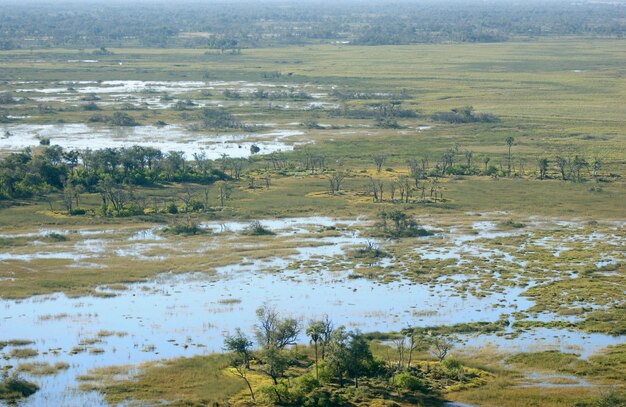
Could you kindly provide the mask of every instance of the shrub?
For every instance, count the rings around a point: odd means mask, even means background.
[[[319,381],[311,374],[306,374],[300,377],[295,380],[296,384],[296,391],[302,394],[309,394],[314,390],[320,387]]]
[[[290,404],[292,401],[292,396],[287,385],[281,382],[276,385],[265,386],[260,389],[260,392],[263,397],[263,399],[273,405]]]
[[[101,110],[98,105],[93,102],[91,102],[84,105],[83,104],[83,109],[86,111],[94,111]]]
[[[122,112],[115,112],[111,120],[111,123],[118,126],[137,126],[138,124],[134,118],[127,114]]]
[[[438,112],[432,115],[431,119],[435,121],[453,123],[453,124],[470,123],[479,123],[477,122],[490,123],[497,122],[499,119],[494,115],[490,113],[474,113],[474,108],[471,106],[467,106],[463,108],[455,108],[448,112]]]
[[[396,376],[395,381],[396,379],[396,385],[401,388],[406,390],[413,391],[417,391],[424,390],[425,386],[421,379],[415,376],[414,376],[407,372],[402,372]]]
[[[266,228],[258,221],[253,221],[243,232],[243,234],[250,236],[273,235],[274,235],[274,232]]]
[[[167,207],[166,209],[167,213],[172,214],[176,214],[178,213],[178,209],[175,203],[173,202],[171,202]]]
[[[343,398],[340,394],[334,393],[327,389],[316,389],[308,394],[305,398],[302,404],[305,407],[340,407],[349,405]]]
[[[204,233],[204,230],[200,228],[197,224],[189,223],[191,224],[180,224],[174,225],[166,229],[167,232],[178,235],[196,235]]]
[[[52,242],[63,242],[69,240],[67,237],[67,236],[57,233],[53,232],[54,233],[50,233],[45,236],[45,240]]]

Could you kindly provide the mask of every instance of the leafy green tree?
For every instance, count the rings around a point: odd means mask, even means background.
[[[344,377],[347,370],[350,359],[349,346],[350,334],[346,330],[344,326],[341,326],[332,332],[328,346],[328,351],[325,362],[339,382],[340,387],[344,387]]]
[[[301,330],[299,321],[293,318],[281,318],[276,309],[266,304],[257,309],[257,324],[255,325],[257,342],[262,348],[259,354],[263,365],[262,369],[267,375],[271,377],[276,386],[278,383],[278,379],[290,365],[292,361],[285,349],[289,345],[295,344]]]
[[[250,369],[250,363],[252,351],[252,347],[253,343],[243,332],[240,328],[237,328],[233,335],[226,335],[224,339],[224,350],[236,354],[243,363],[246,369]]]

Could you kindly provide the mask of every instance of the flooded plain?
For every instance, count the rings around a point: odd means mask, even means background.
[[[162,273],[142,283],[99,287],[96,295],[71,298],[59,293],[18,300],[1,300],[0,341],[8,342],[1,351],[11,366],[34,362],[51,365],[66,363],[68,367],[48,376],[25,375],[43,388],[22,404],[29,406],[45,404],[74,405],[106,405],[98,394],[78,391],[77,377],[95,368],[222,351],[223,335],[240,327],[250,332],[254,325],[256,308],[265,303],[276,306],[280,312],[306,321],[329,314],[335,323],[366,332],[399,330],[408,326],[432,326],[505,319],[512,323],[519,319],[572,321],[572,317],[533,312],[534,301],[523,294],[530,288],[595,265],[599,258],[611,258],[623,263],[624,223],[605,223],[591,227],[582,223],[560,224],[555,220],[531,219],[524,228],[508,229],[495,220],[475,219],[462,223],[433,219],[425,226],[435,235],[396,242],[369,235],[373,223],[363,219],[335,219],[328,217],[261,219],[261,225],[274,232],[274,236],[254,237],[243,235],[250,222],[207,221],[199,225],[210,234],[183,242],[163,233],[162,226],[135,227],[117,230],[79,229],[75,230],[51,229],[2,234],[5,239],[29,237],[29,245],[4,250],[0,259],[0,268],[6,272],[16,267],[36,267],[38,259],[66,259],[59,267],[96,269],[103,273],[119,264],[114,259],[133,257],[158,264],[166,260],[216,257],[235,244],[243,254],[237,260],[184,273]],[[489,346],[508,351],[522,351],[556,349],[587,357],[610,344],[624,343],[626,337],[547,327],[517,330],[509,326],[504,331],[491,334],[473,334],[460,337],[459,349]],[[389,252],[389,257],[365,261],[353,255],[354,251],[371,243]],[[591,246],[598,257],[572,259],[567,247]],[[430,269],[427,278],[411,269],[411,262]],[[12,356],[16,349],[33,349],[24,360]],[[70,237],[67,241],[50,242],[46,236],[59,235]],[[245,248],[263,249],[252,256],[247,257]],[[25,345],[12,345],[13,339],[33,342]],[[548,267],[550,272],[540,273],[536,270]],[[273,248],[290,248],[283,253]]]
[[[279,151],[293,151],[295,141],[287,142],[291,138],[304,135],[301,130],[270,130],[266,132],[233,134],[223,134],[189,131],[178,125],[155,126],[115,127],[97,125],[75,124],[35,125],[27,124],[3,125],[4,136],[0,138],[0,150],[9,151],[20,151],[25,148],[39,145],[41,139],[49,139],[52,145],[57,145],[67,149],[81,150],[128,147],[138,145],[155,148],[164,152],[175,151],[182,151],[187,159],[193,159],[193,154],[204,150],[208,159],[220,159],[224,153],[231,157],[247,157],[251,155],[251,146],[255,144],[263,155]]]

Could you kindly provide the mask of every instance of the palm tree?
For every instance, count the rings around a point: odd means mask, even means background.
[[[324,333],[324,323],[317,321],[313,321],[306,330],[306,334],[311,338],[311,343],[313,343],[315,352],[315,362],[316,376],[316,380],[319,380],[318,365],[318,344],[322,337]]]
[[[506,138],[506,142],[508,146],[508,176],[512,175],[511,174],[511,148],[515,140],[512,136],[510,136]]]

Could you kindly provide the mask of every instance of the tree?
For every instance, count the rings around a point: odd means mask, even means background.
[[[413,352],[421,347],[423,343],[423,337],[417,330],[412,328],[409,328],[402,331],[402,333],[408,340],[407,348],[408,352],[407,363],[407,368],[411,367]]]
[[[310,338],[312,344],[313,342],[314,348],[315,358],[315,362],[316,380],[319,380],[318,363],[318,346],[323,337],[325,327],[323,321],[312,321],[306,331],[306,333]]]
[[[224,341],[224,350],[231,353],[230,364],[235,370],[235,375],[243,379],[248,387],[252,401],[255,401],[254,393],[246,373],[247,369],[250,369],[250,364],[252,343],[238,327],[234,335],[226,335]]]
[[[539,169],[539,179],[543,181],[546,177],[547,171],[549,166],[549,162],[547,158],[541,158],[538,163]]]
[[[512,136],[508,136],[505,141],[508,147],[508,169],[507,174],[510,178],[511,172],[511,149],[513,144],[515,140]]]
[[[365,337],[358,331],[347,331],[342,325],[332,332],[329,344],[328,355],[326,362],[337,378],[339,382],[340,387],[344,387],[344,378],[346,375],[350,376],[354,379],[355,387],[358,387],[358,383],[359,377],[368,370],[375,363],[368,343]]]
[[[473,157],[473,152],[470,150],[466,150],[464,153],[466,159],[466,163],[468,170],[471,170],[472,159]]]
[[[71,178],[68,179],[62,178],[64,202],[67,210],[67,213],[71,215],[72,213],[74,198],[74,191]]]
[[[279,349],[283,349],[288,345],[295,344],[301,329],[299,321],[293,318],[281,318],[275,309],[266,304],[257,309],[256,312],[258,323],[255,325],[258,344],[265,347],[273,346]]]
[[[318,321],[322,326],[322,333],[320,338],[321,352],[321,359],[325,361],[327,347],[330,342],[332,333],[334,330],[333,324],[328,315],[326,314],[322,320]]]
[[[574,180],[579,183],[582,182],[582,176],[581,172],[583,168],[588,168],[589,166],[588,162],[582,157],[578,155],[576,155],[572,161],[571,164],[572,168],[572,172],[574,176]]]
[[[490,161],[490,157],[489,156],[484,156],[483,158],[484,170],[485,174],[488,170],[488,166]]]
[[[246,367],[243,363],[242,364],[240,359],[236,358],[231,358],[230,364],[235,370],[236,375],[244,380],[249,390],[251,399],[254,404],[255,402],[255,397],[254,392],[247,376],[247,370],[250,367]]]
[[[377,180],[370,177],[369,180],[368,186],[369,190],[372,194],[373,200],[373,202],[382,202],[383,198],[384,184],[382,180]]]
[[[358,388],[358,380],[361,375],[368,370],[374,361],[368,342],[364,336],[358,330],[350,333],[350,340],[348,348],[348,354],[349,358],[348,371],[352,376],[355,384],[355,388]]]
[[[253,343],[242,331],[240,328],[237,328],[234,335],[226,335],[224,339],[224,351],[235,353],[243,363],[246,368],[249,369]]]
[[[344,326],[341,326],[332,332],[328,346],[328,354],[325,361],[338,379],[340,387],[344,387],[344,376],[348,367],[349,359],[349,353],[348,346],[350,337]]]
[[[263,363],[262,367],[260,369],[272,379],[274,385],[278,385],[278,378],[282,377],[284,373],[291,364],[291,360],[284,350],[272,345],[270,345],[262,349],[260,353],[260,358]]]
[[[403,369],[404,365],[404,358],[406,346],[406,340],[405,336],[401,336],[401,337],[393,339],[392,342],[395,346],[396,350],[398,354],[397,366],[397,370],[400,371]]]
[[[284,372],[292,362],[285,351],[285,347],[295,343],[300,332],[300,324],[298,320],[291,318],[281,318],[275,309],[266,304],[257,309],[256,313],[258,322],[255,326],[256,331],[257,341],[262,348],[260,355],[262,361],[264,365],[262,369],[267,375],[271,377],[275,385],[278,384],[277,379],[282,376]]]
[[[568,163],[569,160],[560,155],[556,157],[555,161],[561,175],[563,181],[567,180],[567,177],[566,170]]]
[[[593,162],[592,165],[592,174],[594,178],[598,177],[600,169],[602,168],[602,162],[600,158],[599,157],[595,157]]]
[[[373,157],[375,164],[377,172],[380,173],[385,161],[387,157],[387,155],[385,154],[374,154]]]
[[[443,337],[432,337],[430,341],[431,344],[430,349],[431,354],[437,358],[440,362],[444,360],[453,346],[452,342],[449,338]]]
[[[417,160],[412,159],[407,162],[407,164],[409,168],[409,173],[411,178],[413,178],[416,190],[419,186],[419,182],[424,176],[424,169]]]
[[[345,174],[341,171],[335,171],[335,172],[328,176],[330,194],[333,195],[337,192],[339,192],[341,188],[342,183],[345,177]]]
[[[202,174],[205,179],[212,168],[212,164],[211,160],[207,158],[206,151],[202,150],[201,152],[197,153],[193,153],[193,159],[194,157],[195,164],[198,169]]]
[[[224,181],[219,181],[215,184],[217,185],[218,193],[218,198],[220,202],[221,207],[224,207],[224,203],[231,198],[231,196],[233,188],[231,185]]]

